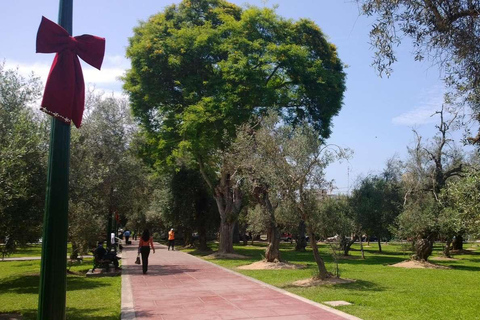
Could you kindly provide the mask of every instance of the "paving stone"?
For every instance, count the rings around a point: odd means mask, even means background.
[[[208,262],[179,251],[167,251],[166,247],[156,244],[156,253],[149,256],[149,266],[147,275],[142,274],[142,266],[133,264],[137,253],[135,243],[125,247],[123,251],[123,276],[129,285],[132,296],[135,319],[128,318],[134,320],[144,319],[167,320],[204,320],[264,319],[273,320],[277,319],[288,320],[325,320],[358,319],[331,308],[309,301],[268,285],[214,265]],[[122,303],[122,320],[126,320],[123,315],[125,307]]]

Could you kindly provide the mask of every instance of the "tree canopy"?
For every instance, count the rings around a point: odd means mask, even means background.
[[[272,9],[251,7],[245,10],[222,0],[186,0],[177,5],[171,6],[136,27],[126,54],[132,61],[132,67],[127,73],[124,87],[130,95],[134,115],[139,118],[149,134],[153,154],[156,160],[164,161],[188,151],[196,157],[208,158],[215,149],[222,149],[229,140],[224,137],[235,136],[235,126],[245,122],[254,114],[261,113],[270,108],[281,109],[287,121],[296,122],[303,120],[310,122],[326,138],[330,133],[331,118],[339,112],[345,88],[343,66],[337,56],[335,47],[327,42],[322,32],[313,22],[303,19],[295,22],[281,18]]]
[[[6,242],[5,253],[9,253],[15,249],[16,244],[23,244],[29,241],[37,241],[41,236],[41,225],[43,216],[46,174],[46,157],[48,146],[46,142],[48,135],[45,124],[29,106],[39,98],[41,85],[39,79],[34,77],[24,78],[15,70],[6,70],[4,64],[0,63],[0,242]]]
[[[129,93],[134,115],[139,119],[145,129],[146,147],[143,155],[153,165],[162,170],[169,165],[197,165],[216,199],[221,219],[220,252],[232,252],[233,248],[230,242],[234,223],[241,209],[241,195],[232,176],[234,168],[225,161],[224,154],[235,138],[237,126],[250,121],[253,115],[264,114],[267,110],[274,109],[286,123],[297,124],[304,122],[312,125],[324,139],[329,136],[332,117],[338,113],[342,105],[345,77],[343,65],[337,55],[335,46],[326,41],[324,34],[312,21],[304,19],[295,22],[281,18],[272,9],[251,7],[243,9],[223,0],[184,0],[178,5],[173,5],[136,27],[127,51],[132,67],[126,74],[124,88]]]

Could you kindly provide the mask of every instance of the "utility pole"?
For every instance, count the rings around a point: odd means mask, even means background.
[[[66,316],[66,280],[67,258],[68,212],[69,163],[70,157],[70,125],[52,116],[51,122],[50,143],[45,211],[42,244],[42,253],[38,313],[37,320],[64,320]],[[73,0],[60,0],[58,22],[71,36],[72,30]]]

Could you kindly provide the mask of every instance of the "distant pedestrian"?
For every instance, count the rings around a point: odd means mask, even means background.
[[[173,227],[169,232],[168,235],[168,249],[169,251],[171,246],[172,250],[173,251],[174,251],[175,239],[175,235]]]
[[[129,230],[127,229],[124,233],[126,244],[129,244],[129,239],[131,234]]]
[[[147,228],[143,232],[142,236],[140,237],[139,246],[139,250],[141,254],[142,260],[143,275],[144,274],[146,274],[148,270],[148,259],[150,252],[150,247],[152,248],[153,252],[154,253],[155,253],[155,249],[153,243],[153,237],[150,237],[150,234]]]

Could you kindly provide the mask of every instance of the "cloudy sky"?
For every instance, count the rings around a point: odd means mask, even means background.
[[[425,136],[433,136],[436,119],[431,116],[441,105],[444,90],[438,70],[428,62],[415,62],[411,53],[412,49],[408,43],[397,48],[398,62],[394,67],[394,74],[389,78],[379,78],[371,64],[373,55],[368,35],[373,20],[359,15],[359,9],[354,0],[250,0],[249,4],[259,6],[278,6],[277,12],[282,16],[293,19],[308,18],[316,22],[333,43],[338,47],[340,57],[347,66],[347,89],[342,110],[334,120],[333,134],[328,142],[353,149],[354,155],[348,162],[332,165],[327,172],[328,178],[336,180],[337,192],[346,192],[351,189],[358,176],[381,172],[387,159],[396,154],[404,158],[407,146],[413,141],[412,127]],[[83,0],[74,2],[73,35],[88,34],[106,37],[106,55],[101,72],[83,63],[83,70],[86,82],[100,90],[122,94],[122,84],[119,78],[129,67],[129,62],[125,57],[125,50],[133,29],[139,22],[160,11],[170,4],[180,2],[171,0],[107,0],[101,1]],[[58,0],[15,0],[2,3],[0,26],[0,58],[8,68],[18,68],[21,73],[26,74],[33,72],[45,81],[54,55],[35,53],[35,37],[42,15],[57,22],[58,10]],[[229,0],[239,5],[247,4],[242,0]]]

